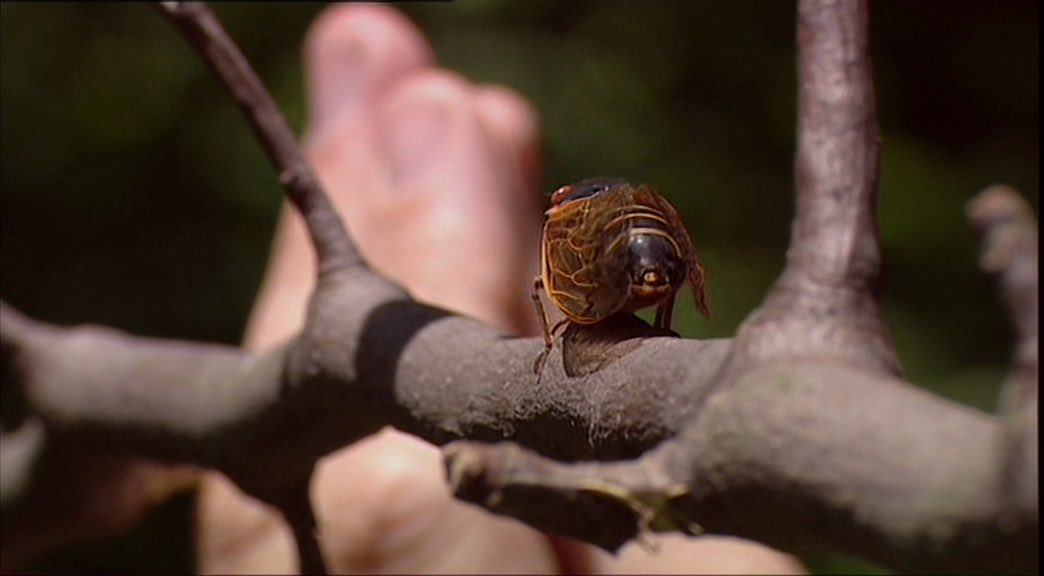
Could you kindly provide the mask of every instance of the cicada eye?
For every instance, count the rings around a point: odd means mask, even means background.
[[[616,178],[601,178],[582,181],[578,183],[564,186],[552,193],[551,200],[552,207],[563,203],[590,197],[607,191],[617,186],[628,183],[625,180]]]

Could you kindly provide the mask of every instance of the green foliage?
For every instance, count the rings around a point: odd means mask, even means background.
[[[62,323],[109,323],[138,333],[237,342],[264,266],[281,194],[274,174],[228,96],[174,31],[146,6],[114,4],[4,5],[0,17],[2,132],[0,259],[3,297],[37,318]],[[586,176],[615,175],[654,185],[680,207],[707,265],[713,321],[699,320],[687,293],[679,300],[680,332],[693,337],[727,337],[759,301],[782,266],[792,212],[795,94],[793,5],[766,1],[686,2],[461,0],[452,4],[406,3],[402,7],[426,30],[443,64],[481,82],[507,84],[533,101],[542,115],[546,154],[545,191]],[[965,402],[991,410],[1010,350],[1010,329],[989,279],[977,270],[978,243],[962,212],[966,201],[987,184],[1006,181],[1038,205],[1038,3],[1021,1],[1000,3],[875,3],[872,8],[873,49],[883,141],[880,217],[886,264],[887,312],[909,379]],[[232,5],[215,8],[298,128],[305,119],[298,48],[320,5]]]

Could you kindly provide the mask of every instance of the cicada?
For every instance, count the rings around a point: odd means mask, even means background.
[[[585,325],[595,324],[621,311],[629,313],[656,305],[655,328],[671,329],[675,296],[687,280],[691,286],[697,307],[705,317],[709,314],[705,293],[705,274],[692,240],[676,210],[657,192],[645,185],[635,187],[621,179],[592,179],[561,187],[553,193],[543,229],[541,251],[541,274],[534,280],[533,299],[543,326],[545,349],[533,367],[538,373],[553,345],[554,333],[567,322]],[[566,317],[550,328],[539,293],[543,287],[549,299]]]

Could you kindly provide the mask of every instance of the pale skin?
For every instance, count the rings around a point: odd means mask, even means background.
[[[540,334],[529,291],[537,265],[542,206],[537,113],[525,99],[507,88],[475,84],[434,64],[433,51],[418,29],[392,6],[352,4],[328,7],[310,28],[305,47],[309,124],[306,152],[371,266],[404,285],[419,300],[475,317],[508,332],[523,335]],[[630,544],[616,557],[582,544],[548,536],[519,523],[453,500],[445,483],[438,448],[390,429],[324,458],[311,485],[324,555],[332,572],[469,573],[666,573],[795,573],[804,569],[792,558],[756,544],[734,539],[659,537],[657,554]],[[211,474],[204,480],[199,513],[199,571],[293,573],[298,567],[289,531],[276,512],[243,495],[219,474]],[[298,332],[314,276],[313,255],[297,216],[284,209],[264,284],[250,319],[245,345],[261,353]]]

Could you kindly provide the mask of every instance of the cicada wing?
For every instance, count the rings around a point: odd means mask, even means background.
[[[550,212],[545,228],[544,256],[545,260],[544,272],[550,282],[545,282],[550,299],[573,321],[582,324],[595,323],[620,310],[626,302],[629,294],[629,280],[626,274],[626,254],[614,247],[615,232],[608,225],[613,219],[620,203],[628,200],[615,191],[599,194],[562,204]]]

